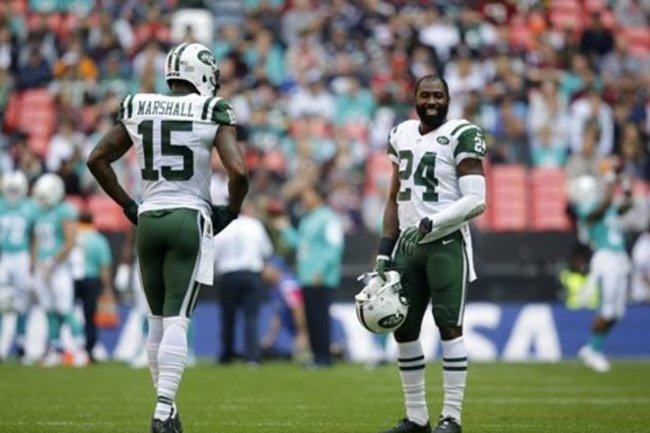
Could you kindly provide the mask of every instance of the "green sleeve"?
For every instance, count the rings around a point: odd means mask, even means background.
[[[468,125],[468,127],[462,129],[462,130],[458,136],[456,146],[453,154],[454,158],[457,162],[468,157],[480,159],[484,159],[486,152],[486,146],[484,134],[479,128],[473,125]]]
[[[210,120],[214,123],[221,125],[235,126],[236,124],[234,113],[233,109],[230,103],[224,99],[219,99],[216,103],[212,109],[211,114]]]
[[[120,102],[118,111],[117,116],[117,122],[121,122],[128,118],[132,116],[133,112],[133,95],[127,93]]]

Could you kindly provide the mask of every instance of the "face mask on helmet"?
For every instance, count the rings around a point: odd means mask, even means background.
[[[184,43],[175,47],[168,53],[165,64],[165,77],[168,84],[174,80],[178,80],[188,82],[193,85],[201,96],[215,96],[219,86],[219,70],[214,56],[210,50],[202,44],[194,43]]]
[[[21,171],[16,171],[4,175],[2,181],[2,194],[6,201],[11,204],[17,203],[26,196],[28,189],[28,182],[26,176]]]
[[[364,327],[371,332],[381,334],[393,332],[401,326],[405,320],[408,312],[408,302],[402,294],[402,287],[399,273],[395,271],[388,271],[384,282],[377,274],[364,274],[359,279],[367,280],[365,286],[355,297],[355,302],[357,318]]]
[[[54,174],[49,173],[41,176],[34,185],[32,195],[37,204],[42,208],[51,208],[63,200],[65,193],[65,186],[62,179],[58,176]]]

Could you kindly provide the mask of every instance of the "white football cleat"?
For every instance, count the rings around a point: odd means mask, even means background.
[[[44,356],[41,360],[40,365],[44,367],[54,367],[62,365],[63,361],[63,355],[55,350],[49,350]]]
[[[583,362],[587,367],[597,372],[603,373],[611,370],[611,366],[609,362],[606,358],[601,352],[595,351],[588,345],[584,345],[578,352],[578,356]]]

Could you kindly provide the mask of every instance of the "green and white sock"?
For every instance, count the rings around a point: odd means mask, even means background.
[[[461,414],[467,375],[468,365],[468,359],[466,347],[464,343],[464,339],[462,336],[455,339],[441,342],[443,351],[443,382],[444,394],[442,416],[455,418],[460,424],[461,418]]]
[[[398,351],[398,363],[404,398],[407,418],[416,424],[423,425],[429,421],[429,416],[426,402],[425,381],[425,359],[419,339],[414,341],[403,343],[397,343]]]

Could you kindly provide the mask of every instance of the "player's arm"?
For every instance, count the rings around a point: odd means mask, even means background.
[[[118,181],[117,176],[111,164],[123,156],[130,148],[133,144],[125,127],[122,123],[118,123],[106,134],[102,138],[90,154],[87,163],[88,168],[100,185],[109,196],[125,210],[137,205],[130,195],[123,188]]]
[[[77,221],[74,219],[66,219],[62,221],[62,226],[64,238],[64,243],[61,249],[57,252],[53,258],[54,262],[57,264],[64,262],[69,255],[72,250],[75,246],[75,242],[77,234]]]
[[[243,153],[237,142],[235,127],[230,125],[220,125],[214,140],[214,145],[225,168],[228,174],[228,185],[229,197],[228,210],[238,216],[249,186],[248,173]]]
[[[456,169],[458,180],[459,188],[462,194],[461,198],[452,203],[447,207],[434,215],[430,217],[431,225],[433,230],[459,224],[471,220],[484,212],[486,207],[486,185],[482,161],[476,158],[465,158],[459,162]]]
[[[386,280],[385,272],[389,270],[392,266],[392,261],[391,256],[400,234],[398,214],[397,196],[400,189],[399,165],[393,162],[390,187],[387,200],[385,205],[383,217],[382,232],[374,269],[382,279]]]
[[[612,203],[614,197],[615,185],[615,181],[606,181],[605,183],[606,185],[603,197],[599,204],[585,216],[585,220],[588,224],[592,224],[598,221],[603,218],[605,214],[610,207]]]

